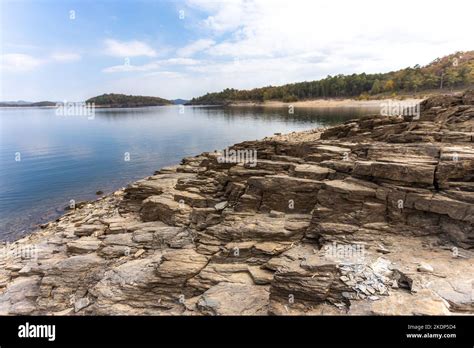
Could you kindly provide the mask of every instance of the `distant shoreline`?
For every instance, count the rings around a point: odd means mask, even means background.
[[[300,108],[312,108],[325,107],[329,108],[334,107],[366,107],[371,108],[379,107],[381,103],[391,100],[403,103],[420,103],[425,98],[409,98],[400,100],[395,98],[385,98],[387,99],[367,100],[345,99],[319,99],[290,102],[277,101],[253,102],[244,101],[225,104],[210,105],[192,104],[185,106],[214,107],[260,107],[277,108],[293,106]],[[95,109],[116,109],[137,108],[161,106],[168,106],[179,105],[177,104],[168,104],[164,105],[139,105],[135,106],[101,105],[95,105]],[[54,108],[57,106],[21,105],[0,105],[0,108]]]
[[[401,103],[420,103],[424,98],[409,98],[401,100],[390,98],[386,99],[372,100],[339,99],[321,99],[309,100],[290,102],[276,101],[254,102],[236,102],[225,105],[225,106],[236,107],[287,107],[291,106],[301,108],[332,107],[379,107],[381,103],[391,100],[395,100]]]
[[[129,106],[125,106],[103,105],[95,105],[95,109],[121,109],[134,108],[134,109],[150,107],[165,106],[175,106],[179,104],[167,104],[165,105],[149,105]],[[56,104],[55,106],[49,106],[27,105],[0,105],[0,108],[34,108],[51,109],[55,109],[57,108]]]

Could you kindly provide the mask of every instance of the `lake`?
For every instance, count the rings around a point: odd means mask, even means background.
[[[96,109],[94,119],[83,116],[57,116],[54,108],[0,108],[0,240],[14,240],[37,228],[39,224],[52,220],[61,215],[72,198],[77,202],[97,198],[96,191],[112,192],[165,166],[176,164],[184,157],[225,148],[237,142],[260,139],[278,132],[284,133],[337,124],[374,111],[360,108],[338,108],[296,109],[290,115],[287,108],[271,108],[247,107],[243,108],[193,107],[164,106],[129,109]]]

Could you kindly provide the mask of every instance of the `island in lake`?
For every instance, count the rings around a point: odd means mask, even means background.
[[[121,94],[117,94],[111,93],[109,94],[105,94],[88,99],[85,103],[94,103],[96,107],[124,108],[133,107],[160,106],[167,105],[171,105],[175,104],[171,101],[163,98],[158,97],[146,96],[136,96]]]
[[[180,104],[187,102],[186,100],[178,99],[175,101],[171,101],[163,98],[150,96],[140,96],[111,93],[109,94],[104,94],[87,99],[84,103],[93,104],[97,107],[102,108],[126,108],[137,107],[158,106]],[[4,102],[0,102],[0,107],[55,107],[65,102],[42,101],[40,102],[12,101],[8,101]],[[72,104],[77,104],[76,102],[72,102]]]

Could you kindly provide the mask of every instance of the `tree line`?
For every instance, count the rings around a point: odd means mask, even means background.
[[[210,105],[223,104],[239,101],[262,102],[269,100],[275,100],[289,102],[308,99],[327,98],[344,98],[348,97],[364,99],[379,95],[395,95],[399,93],[417,93],[425,90],[442,89],[452,89],[474,86],[474,51],[460,52],[438,59],[423,67],[417,65],[396,71],[386,73],[370,74],[363,73],[359,74],[329,76],[320,80],[295,83],[278,86],[270,86],[245,90],[240,90],[228,88],[216,93],[208,93],[200,97],[192,99],[188,104],[206,104]]]

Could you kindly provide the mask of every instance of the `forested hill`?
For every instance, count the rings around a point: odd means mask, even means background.
[[[120,94],[103,94],[86,100],[86,103],[95,103],[95,106],[104,107],[130,107],[153,106],[168,105],[172,104],[172,102],[163,98],[146,96],[136,96]]]
[[[57,104],[58,103],[49,101],[33,102],[11,101],[13,102],[0,102],[0,107],[53,107],[57,105]]]
[[[300,100],[322,98],[360,98],[364,99],[381,94],[393,96],[399,93],[416,93],[427,90],[440,89],[450,89],[474,86],[474,51],[459,52],[442,58],[438,58],[426,66],[421,67],[417,65],[396,71],[376,74],[358,74],[329,76],[321,80],[289,84],[281,86],[270,86],[248,90],[225,89],[221,92],[207,94],[191,100],[188,104],[206,104],[210,105],[223,104],[240,101],[259,102],[274,100],[289,102]]]

